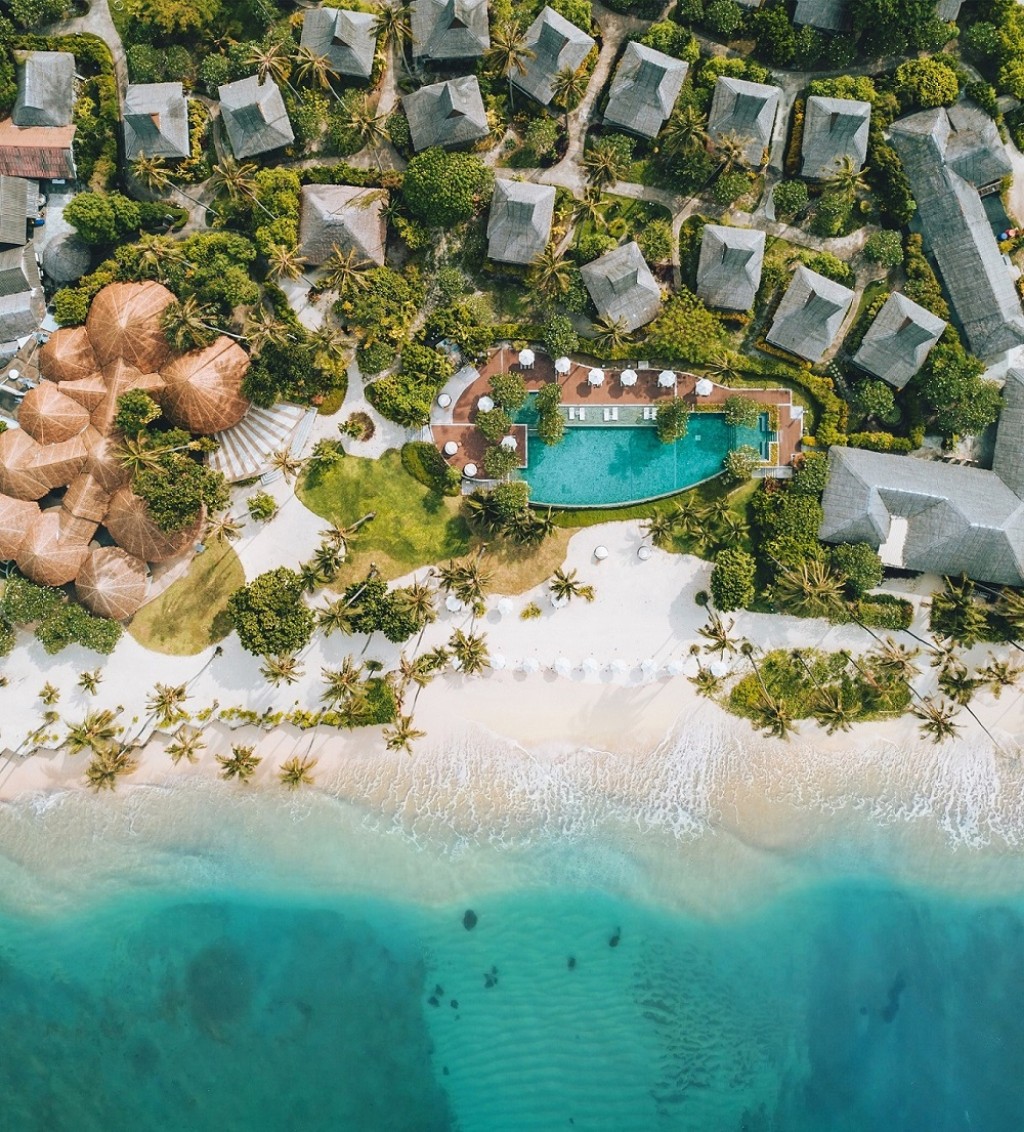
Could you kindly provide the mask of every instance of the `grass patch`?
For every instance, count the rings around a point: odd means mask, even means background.
[[[129,634],[142,646],[152,651],[172,655],[194,655],[227,636],[231,628],[226,616],[226,605],[231,594],[245,583],[244,571],[234,550],[228,544],[214,542],[205,552],[194,559],[187,573],[156,598],[141,608],[128,627]]]

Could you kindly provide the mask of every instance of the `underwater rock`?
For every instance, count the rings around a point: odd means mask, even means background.
[[[463,919],[463,926],[468,931],[473,930],[478,922],[478,916],[471,908],[465,912]]]

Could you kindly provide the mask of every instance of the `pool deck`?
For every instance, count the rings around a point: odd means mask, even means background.
[[[695,387],[700,377],[678,370],[675,388],[659,387],[657,380],[659,370],[640,364],[605,369],[605,383],[596,387],[587,381],[592,364],[574,361],[568,374],[556,374],[552,358],[537,349],[533,366],[521,367],[518,362],[519,351],[501,346],[491,353],[476,377],[455,396],[451,408],[430,425],[434,440],[441,448],[450,439],[459,444],[459,451],[447,460],[461,470],[468,463],[475,463],[480,470],[487,443],[474,426],[480,397],[490,394],[490,377],[507,371],[521,374],[529,390],[535,391],[555,380],[562,386],[562,407],[593,406],[594,412],[587,423],[604,423],[599,414],[604,406],[634,406],[655,405],[675,397],[682,397],[691,405],[722,405],[728,397],[739,396],[776,406],[778,415],[778,455],[776,466],[788,466],[798,452],[802,434],[802,409],[793,405],[791,391],[787,389],[730,388],[715,383],[710,395],[697,397]],[[638,374],[637,383],[632,387],[622,386],[618,375],[624,368],[633,368]],[[520,442],[518,450],[525,460],[527,446],[517,432],[525,426],[517,425],[514,430]]]

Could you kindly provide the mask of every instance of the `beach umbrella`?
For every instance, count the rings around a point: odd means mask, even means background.
[[[605,377],[604,371],[599,368],[592,368],[588,374],[588,381],[591,386],[599,386],[603,384]]]
[[[494,409],[494,402],[492,398],[486,395],[480,397],[477,404],[480,412],[488,412]]]
[[[452,399],[450,395],[446,393],[440,393],[437,398],[437,403],[440,407],[445,408],[449,407],[452,403]]]
[[[719,678],[724,677],[729,674],[730,670],[729,664],[723,660],[717,660],[711,663],[710,668],[712,675]]]
[[[567,657],[561,656],[555,660],[553,667],[556,673],[561,676],[567,677],[571,674],[573,666],[571,661]]]
[[[640,547],[637,552],[638,556],[642,561],[646,561],[650,559],[652,552],[650,547],[645,544]]]
[[[558,609],[562,608],[569,604],[569,597],[565,596],[561,596],[552,591],[550,594],[550,601],[553,608]]]
[[[462,660],[458,656],[454,656],[451,660],[450,664],[452,669],[456,671],[461,670],[462,666]]]
[[[671,676],[680,676],[685,670],[685,662],[679,658],[673,658],[666,666],[667,673]]]
[[[589,656],[582,661],[581,667],[584,673],[593,675],[599,672],[600,666],[597,660],[593,656]]]
[[[445,604],[447,610],[454,613],[457,613],[465,609],[465,605],[455,594],[449,594],[446,599]]]
[[[539,669],[540,666],[538,661],[533,657],[525,657],[520,663],[521,670],[525,673],[536,673]]]
[[[594,558],[599,561],[602,561],[608,558],[609,554],[608,548],[604,545],[600,545],[594,549]]]
[[[513,612],[514,604],[511,599],[504,597],[497,602],[497,610],[500,615],[504,617],[509,615]]]
[[[659,373],[657,382],[660,387],[667,388],[674,387],[676,383],[676,374],[672,371],[668,370],[664,370]]]
[[[519,365],[522,367],[532,367],[535,361],[535,355],[533,351],[527,348],[519,352]]]
[[[638,379],[638,375],[636,371],[632,369],[624,369],[620,375],[620,381],[622,385],[630,387],[635,385]]]
[[[445,442],[443,450],[445,455],[450,457],[455,455],[457,452],[459,447],[458,443],[453,440]]]
[[[467,463],[463,469],[464,476],[471,479],[476,477],[478,473],[477,466],[473,463]]]
[[[657,661],[653,658],[648,657],[643,660],[640,665],[641,671],[645,676],[649,677],[657,673],[658,665]]]
[[[620,658],[616,658],[611,661],[609,668],[614,675],[624,676],[629,672],[630,667],[627,662]]]
[[[714,389],[714,385],[712,381],[707,378],[701,378],[696,382],[695,389],[696,396],[707,396],[711,395]]]
[[[564,356],[555,359],[554,366],[556,373],[566,375],[570,370],[572,366],[571,358]]]
[[[491,654],[489,662],[489,665],[492,670],[499,671],[504,670],[507,666],[507,660],[503,654]]]
[[[500,443],[500,447],[510,450],[517,450],[518,444],[516,437],[512,435],[503,437]]]

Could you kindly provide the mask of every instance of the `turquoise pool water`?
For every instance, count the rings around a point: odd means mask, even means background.
[[[671,494],[706,480],[720,471],[724,457],[730,450],[748,444],[762,451],[768,435],[763,429],[729,426],[721,413],[695,413],[690,416],[687,436],[672,445],[659,442],[653,425],[567,425],[564,441],[554,446],[545,445],[530,431],[527,468],[521,473],[530,486],[532,502],[560,506],[597,506],[629,503]]]

